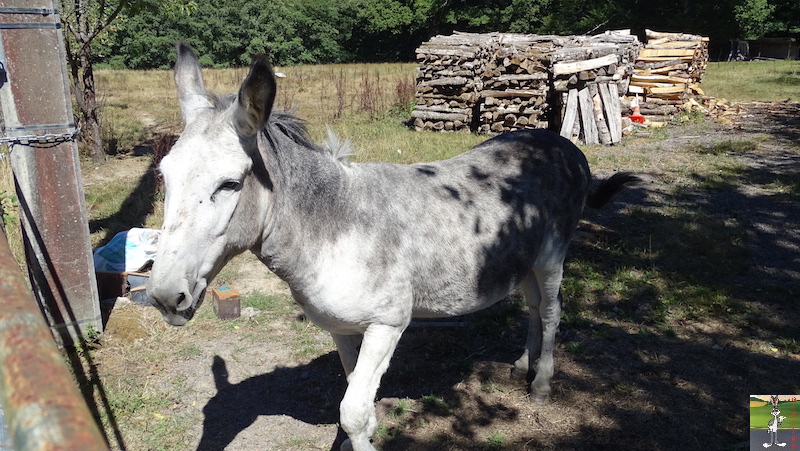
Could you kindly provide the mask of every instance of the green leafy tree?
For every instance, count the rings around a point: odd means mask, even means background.
[[[740,31],[740,36],[745,39],[757,39],[779,28],[779,24],[774,21],[773,16],[775,9],[774,5],[769,4],[768,0],[743,0],[734,6],[734,15]]]

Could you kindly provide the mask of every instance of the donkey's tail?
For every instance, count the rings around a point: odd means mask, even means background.
[[[634,185],[642,181],[640,178],[630,173],[624,172],[616,174],[605,180],[588,196],[586,203],[589,207],[595,208],[599,208],[606,204],[611,198],[615,194],[627,185]]]

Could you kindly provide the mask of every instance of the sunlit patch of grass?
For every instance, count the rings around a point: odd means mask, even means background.
[[[681,110],[671,121],[672,125],[685,126],[683,125],[697,124],[701,123],[705,121],[705,116],[703,112],[699,110]]]
[[[800,61],[792,60],[774,61],[718,62],[709,63],[701,86],[706,93],[713,96],[739,102],[758,101],[781,101],[789,99],[800,100],[800,74]]]
[[[780,195],[786,195],[790,198],[796,200],[800,197],[800,174],[779,174],[781,175],[776,175],[774,181],[763,186],[762,187]]]
[[[717,155],[738,154],[756,151],[759,144],[751,140],[726,140],[726,141],[705,145],[707,144],[690,144],[686,146],[688,151],[704,155]]]
[[[492,450],[501,449],[507,444],[507,440],[505,436],[499,432],[496,432],[489,436],[487,440],[487,445],[488,449]]]
[[[329,344],[318,339],[319,336],[328,336],[328,333],[304,318],[291,324],[292,330],[296,333],[296,337],[292,343],[295,357],[302,360],[309,359],[317,356],[323,352],[327,348]]]

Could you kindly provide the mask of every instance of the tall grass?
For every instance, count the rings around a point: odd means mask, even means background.
[[[701,88],[709,95],[737,102],[768,101],[783,101],[789,99],[795,102],[800,102],[800,61],[767,61],[723,62],[709,63]]]
[[[278,80],[276,108],[293,111],[308,122],[313,138],[322,140],[326,124],[331,124],[335,130],[343,130],[358,143],[367,143],[366,156],[357,157],[371,160],[389,158],[393,161],[408,162],[408,158],[396,158],[391,152],[410,148],[433,141],[432,156],[448,155],[480,140],[461,136],[443,139],[454,144],[451,149],[441,149],[437,138],[416,139],[417,134],[398,124],[409,117],[414,102],[416,65],[412,63],[383,64],[309,65],[275,68],[287,76]],[[115,150],[125,153],[159,133],[178,133],[181,127],[181,119],[171,71],[155,70],[143,71],[98,70],[97,82],[105,140]],[[780,101],[788,99],[800,100],[800,61],[763,61],[710,63],[701,86],[707,94],[733,101]],[[206,88],[211,92],[221,94],[234,93],[247,73],[247,68],[204,69]],[[372,129],[377,126],[379,133]]]
[[[406,119],[413,103],[415,64],[351,64],[347,65],[330,65],[279,67],[275,71],[284,73],[287,77],[278,79],[277,108],[292,111],[309,123],[312,135],[322,139],[325,124],[359,124],[370,125],[375,121]],[[138,71],[98,70],[97,83],[105,130],[103,138],[120,152],[126,152],[141,144],[154,134],[167,132],[178,133],[181,127],[181,119],[171,71]],[[205,86],[209,92],[224,94],[235,93],[247,73],[247,68],[204,69]]]

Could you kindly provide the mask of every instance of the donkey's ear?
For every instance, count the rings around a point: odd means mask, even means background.
[[[272,109],[276,93],[276,82],[272,67],[263,55],[258,55],[254,59],[248,75],[240,88],[238,95],[238,105],[234,118],[234,124],[237,132],[240,136],[249,137],[254,135],[266,125]]]
[[[177,45],[177,58],[174,70],[174,77],[177,88],[180,106],[185,125],[191,122],[197,117],[198,110],[212,107],[212,106],[206,95],[199,62],[197,57],[190,45],[180,41]]]

